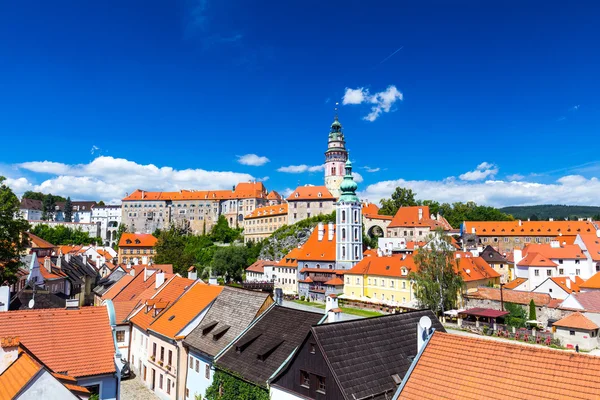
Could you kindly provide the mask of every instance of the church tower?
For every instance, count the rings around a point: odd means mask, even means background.
[[[340,191],[340,185],[344,178],[344,164],[348,158],[347,151],[345,147],[345,141],[341,123],[340,123],[336,112],[335,119],[331,126],[331,130],[329,134],[328,144],[328,148],[325,154],[325,186],[335,198],[339,198],[341,194]]]
[[[360,201],[356,194],[357,184],[353,179],[351,162],[348,159],[345,164],[345,175],[340,186],[341,194],[336,205],[336,269],[350,269],[363,258],[362,233],[362,206]]]

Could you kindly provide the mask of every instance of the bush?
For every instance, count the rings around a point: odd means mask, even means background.
[[[304,301],[305,300],[305,296],[300,296],[300,301]]]

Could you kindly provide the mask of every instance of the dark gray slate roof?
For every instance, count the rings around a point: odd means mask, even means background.
[[[483,251],[481,252],[480,257],[484,259],[486,262],[499,263],[506,263],[508,262],[504,256],[496,250],[490,245],[487,245]]]
[[[193,348],[209,356],[213,357],[217,354],[249,326],[269,296],[267,292],[258,292],[228,287],[224,287],[199,325],[184,339],[184,344]]]
[[[397,374],[400,379],[404,377],[417,353],[417,323],[422,316],[427,316],[431,319],[433,328],[437,331],[445,332],[444,327],[430,310],[420,310],[386,316],[336,323],[319,325],[312,328],[313,334],[340,386],[341,391],[347,399],[372,398],[385,398],[384,393],[393,394],[397,387],[392,375]]]
[[[67,296],[61,293],[52,294],[47,291],[40,290],[36,290],[35,297],[30,287],[17,293],[11,300],[9,307],[10,310],[25,310],[29,309],[29,301],[34,298],[34,309],[65,308]]]
[[[22,200],[21,198],[20,209],[38,210],[40,211],[43,209],[43,205],[42,201],[24,198]]]
[[[111,287],[119,280],[124,276],[128,274],[120,269],[117,269],[107,276],[99,280],[96,287],[92,291],[99,296],[101,296]]]
[[[232,372],[255,384],[266,387],[266,382],[290,355],[296,347],[300,345],[308,333],[312,325],[316,325],[324,316],[323,314],[304,311],[278,306],[274,306],[264,313],[258,321],[222,355],[217,359],[216,364],[218,368]]]

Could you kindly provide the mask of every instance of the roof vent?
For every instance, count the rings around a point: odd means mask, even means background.
[[[399,385],[402,381],[402,380],[398,374],[392,374],[391,377],[396,385]],[[413,357],[409,357],[409,359],[411,358],[415,358]]]

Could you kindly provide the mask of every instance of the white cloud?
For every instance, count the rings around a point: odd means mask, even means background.
[[[259,156],[255,154],[247,154],[242,156],[238,156],[238,163],[245,165],[254,166],[261,166],[269,162],[270,160],[266,157],[263,156]]]
[[[7,180],[9,185],[16,193],[21,194],[26,190],[32,190],[61,195],[83,200],[87,199],[117,201],[138,188],[150,191],[177,191],[183,189],[195,189],[199,190],[216,189],[229,189],[238,183],[255,179],[252,175],[228,171],[209,171],[201,169],[189,169],[177,170],[167,166],[163,167],[158,167],[152,164],[140,164],[124,159],[102,156],[87,164],[71,165],[47,161],[22,163],[17,166],[28,171],[48,173],[54,176],[38,184],[25,178]]]
[[[373,168],[366,166],[362,167],[369,173],[373,173],[378,172],[382,169],[378,167],[377,168]]]
[[[492,177],[498,173],[498,168],[493,164],[488,163],[484,162],[479,164],[474,171],[470,171],[460,175],[459,176],[460,179],[466,181],[474,181],[481,180]]]
[[[356,89],[346,88],[342,103],[345,105],[351,104],[355,105],[365,103],[375,104],[371,108],[371,112],[362,119],[372,122],[376,120],[382,113],[388,113],[395,102],[403,99],[403,95],[394,85],[390,85],[386,90],[371,95],[368,89],[362,87]]]
[[[360,183],[364,181],[363,177],[357,172],[352,172],[352,176],[353,176],[355,182]]]
[[[324,165],[309,166],[304,164],[300,165],[297,165],[283,166],[277,169],[277,171],[282,172],[289,173],[293,173],[316,172],[321,171],[324,169]]]
[[[453,179],[446,179],[439,181],[418,180],[408,181],[403,179],[384,181],[369,185],[358,194],[361,199],[378,203],[380,199],[390,197],[396,187],[403,187],[412,189],[419,199],[431,199],[443,203],[474,201],[479,204],[498,207],[514,205],[559,204],[582,205],[597,205],[597,195],[600,191],[600,181],[597,177],[588,178],[578,175],[569,175],[559,178],[556,182],[547,184],[522,181],[489,180],[484,182],[472,182]]]
[[[519,181],[525,178],[523,175],[517,173],[517,174],[508,175],[506,178],[510,181]]]

